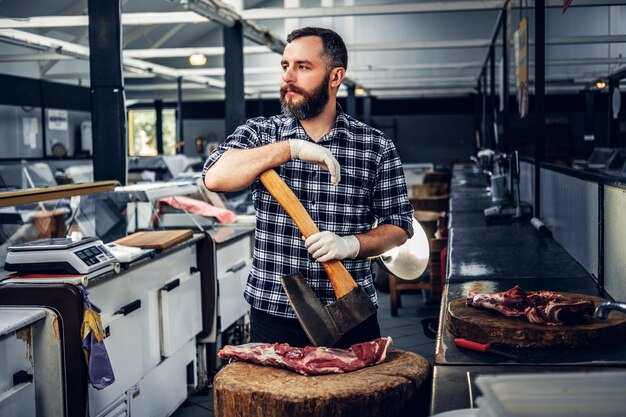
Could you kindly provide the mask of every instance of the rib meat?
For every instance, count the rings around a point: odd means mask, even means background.
[[[219,351],[218,355],[220,359],[229,359],[243,361],[263,365],[289,369],[308,376],[325,374],[350,372],[364,367],[381,363],[386,357],[387,350],[392,341],[390,337],[386,337],[367,342],[355,344],[348,349],[341,349],[321,347],[306,347],[302,348],[292,347],[285,343],[250,343],[236,346],[228,345]]]
[[[532,323],[550,325],[560,325],[566,322],[573,322],[578,321],[585,315],[592,315],[595,307],[593,301],[589,300],[568,298],[556,292],[546,291],[526,292],[520,286],[516,286],[507,291],[489,294],[478,294],[470,291],[466,299],[467,305],[475,307],[494,310],[510,317],[519,317],[524,316]]]

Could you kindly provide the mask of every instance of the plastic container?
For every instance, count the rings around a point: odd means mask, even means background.
[[[580,416],[623,417],[626,413],[626,371],[574,372],[494,375],[484,375],[476,378],[476,383],[483,393],[483,397],[478,399],[479,417],[575,417]]]

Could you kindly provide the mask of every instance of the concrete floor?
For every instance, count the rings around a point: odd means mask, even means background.
[[[417,353],[433,363],[435,340],[428,338],[423,329],[422,320],[438,317],[439,306],[425,306],[421,294],[402,294],[402,306],[398,310],[398,317],[392,317],[390,312],[389,293],[379,292],[379,307],[378,316],[382,336],[391,336],[393,340],[392,348],[400,349]],[[212,389],[207,392],[191,394],[188,399],[172,416],[177,417],[214,417]]]

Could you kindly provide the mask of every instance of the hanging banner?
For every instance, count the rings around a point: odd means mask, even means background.
[[[528,20],[525,16],[520,22],[517,30],[514,35],[516,72],[516,94],[518,106],[518,111],[520,118],[524,118],[528,113],[528,98],[529,94],[528,77],[529,72],[528,51]]]

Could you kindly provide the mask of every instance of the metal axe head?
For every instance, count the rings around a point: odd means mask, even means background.
[[[327,306],[322,304],[304,278],[300,272],[281,277],[281,282],[284,289],[300,323],[311,342],[316,346],[332,347],[347,332],[374,314],[376,309],[362,287],[358,287],[337,301]]]

